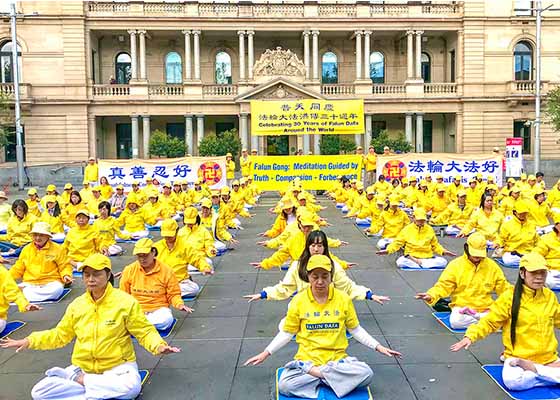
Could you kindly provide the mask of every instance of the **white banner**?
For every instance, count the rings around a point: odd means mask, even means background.
[[[523,138],[513,137],[515,138],[506,138],[506,151],[505,155],[506,159],[506,177],[520,177],[522,173],[523,167],[523,156],[522,152],[523,148]]]
[[[99,160],[99,178],[105,176],[108,180],[111,186],[122,184],[126,190],[130,189],[131,185],[134,180],[139,180],[143,186],[147,177],[156,178],[161,183],[180,181],[186,181],[191,184],[200,178],[204,179],[210,188],[216,189],[226,185],[226,161],[225,157],[186,157],[184,158],[162,159],[140,159],[118,160]]]

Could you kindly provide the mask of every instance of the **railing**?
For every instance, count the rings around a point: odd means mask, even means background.
[[[408,6],[403,4],[404,5],[396,4],[371,4],[370,7],[370,16],[391,15],[404,14],[408,14]]]
[[[254,4],[253,7],[253,17],[269,17],[273,16],[284,17],[304,17],[304,5],[275,4]]]
[[[321,94],[326,95],[351,95],[355,94],[355,86],[352,84],[325,84],[321,86]]]
[[[130,96],[130,85],[110,84],[106,85],[93,85],[92,90],[94,96]]]
[[[129,9],[129,3],[99,2],[87,2],[88,11],[91,13],[120,13],[118,14],[128,13]]]
[[[239,7],[235,4],[199,4],[199,16],[208,17],[206,16],[221,17],[234,17],[238,16],[239,12]]]
[[[377,95],[393,95],[397,94],[398,95],[406,93],[406,86],[403,84],[372,84],[372,94]]]
[[[355,17],[357,13],[357,9],[355,5],[335,4],[333,5],[327,4],[323,5],[319,5],[318,12],[320,17]]]
[[[184,92],[183,85],[150,85],[148,88],[148,95],[165,96],[182,96]]]
[[[184,5],[177,3],[144,3],[143,6],[144,14],[148,15],[149,14],[165,14],[163,15],[182,13],[184,12]]]
[[[11,96],[15,94],[15,90],[14,85],[13,83],[1,83],[0,86],[0,94],[4,96]]]
[[[238,91],[237,85],[223,85],[215,84],[213,85],[203,85],[202,91],[204,96],[233,96],[237,95]]]
[[[457,94],[457,83],[424,83],[424,94]]]
[[[460,9],[459,4],[426,4],[422,6],[422,14],[454,14],[459,13]]]

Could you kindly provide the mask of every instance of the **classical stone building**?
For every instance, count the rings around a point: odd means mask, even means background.
[[[157,129],[185,139],[191,153],[197,154],[197,142],[207,135],[219,135],[226,130],[237,127],[243,144],[264,154],[285,153],[301,148],[317,152],[319,137],[258,137],[250,135],[250,101],[287,98],[364,99],[366,132],[354,139],[363,145],[384,129],[391,135],[403,134],[422,152],[490,152],[494,146],[504,146],[506,136],[523,136],[528,160],[533,152],[535,49],[535,15],[518,9],[532,6],[532,1],[491,0],[441,1],[229,1],[134,1],[22,1],[16,6],[24,16],[18,20],[18,39],[26,157],[29,162],[84,160],[89,154],[102,158],[144,157],[150,133]],[[544,93],[559,81],[560,32],[560,12],[549,11],[543,25],[542,77]],[[13,93],[9,52],[11,47],[9,19],[0,20],[1,92]],[[557,137],[548,124],[542,125],[542,155],[545,160],[560,158]],[[13,156],[9,147],[7,160]]]

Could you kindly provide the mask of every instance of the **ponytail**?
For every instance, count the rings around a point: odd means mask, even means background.
[[[512,301],[511,312],[510,339],[513,347],[515,346],[516,336],[516,326],[519,314],[521,299],[523,291],[524,279],[519,275],[514,288],[513,299]],[[525,269],[521,268],[520,272]]]

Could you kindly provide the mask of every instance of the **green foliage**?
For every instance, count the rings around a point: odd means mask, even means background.
[[[548,92],[547,99],[547,104],[545,110],[545,115],[550,121],[555,131],[560,131],[560,86]]]
[[[381,154],[385,146],[388,146],[392,152],[406,153],[412,151],[412,145],[406,141],[403,132],[399,133],[398,137],[395,139],[390,138],[386,131],[381,131],[378,136],[372,139],[370,143],[374,148],[376,153]]]
[[[11,143],[8,138],[10,134],[14,132],[15,128],[15,118],[14,111],[12,107],[13,101],[12,97],[6,94],[0,93],[0,147],[4,147]]]
[[[321,154],[328,155],[349,154],[353,154],[356,148],[355,141],[344,136],[338,135],[322,135],[320,142],[320,148]]]
[[[202,156],[225,156],[228,152],[232,154],[234,159],[240,153],[241,147],[241,142],[236,129],[233,129],[222,132],[219,136],[206,136],[200,141],[199,148],[199,154]]]
[[[178,138],[169,136],[164,132],[160,130],[156,130],[151,133],[149,146],[150,156],[172,158],[185,156],[187,151],[186,144]]]

